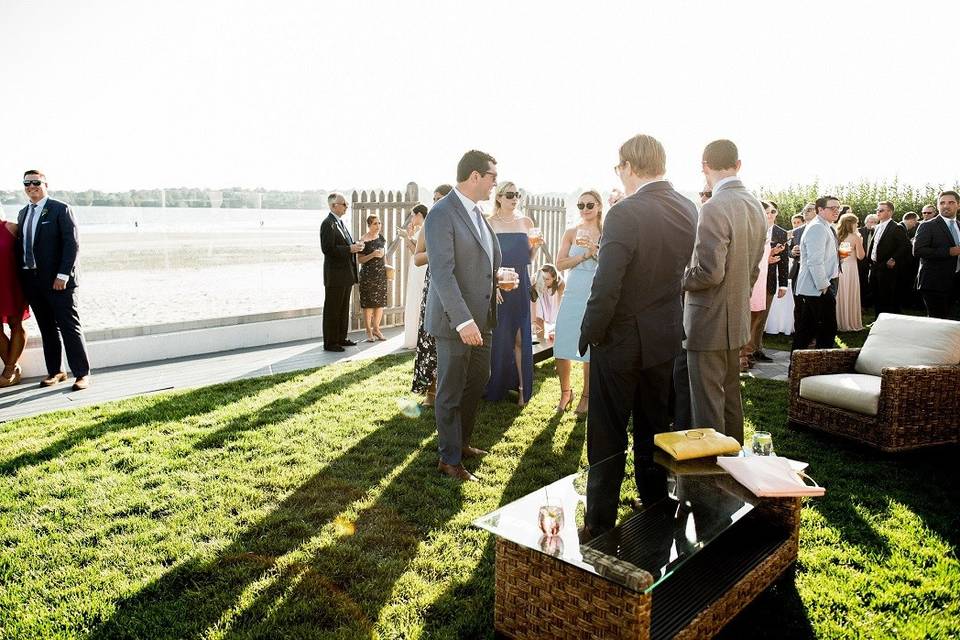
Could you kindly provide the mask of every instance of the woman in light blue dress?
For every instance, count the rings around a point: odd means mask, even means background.
[[[580,329],[597,266],[597,253],[602,226],[602,213],[601,196],[594,190],[580,194],[577,205],[582,221],[575,227],[566,230],[562,238],[556,264],[559,269],[567,271],[565,291],[559,309],[555,331],[554,355],[561,386],[561,397],[556,411],[562,412],[570,408],[575,398],[570,384],[571,360],[583,361],[583,388],[576,412],[579,417],[587,414],[589,391],[589,351],[582,357],[578,352]]]

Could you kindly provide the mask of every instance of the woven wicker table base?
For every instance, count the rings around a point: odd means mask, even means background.
[[[776,581],[797,559],[800,499],[767,500],[647,594],[634,591],[549,556],[502,539],[497,539],[496,562],[495,628],[498,632],[511,638],[678,638],[682,639],[709,638],[716,634],[758,595]]]

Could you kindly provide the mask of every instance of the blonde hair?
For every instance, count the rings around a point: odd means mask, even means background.
[[[666,155],[662,144],[650,135],[639,134],[625,142],[619,149],[620,165],[629,162],[634,173],[638,175],[659,176],[665,174]]]
[[[495,194],[493,208],[491,216],[496,216],[501,208],[500,197],[507,191],[519,191],[514,183],[508,181],[501,184],[499,184]],[[517,207],[519,210],[520,204],[518,200]]]
[[[847,213],[840,216],[837,225],[837,229],[838,241],[842,242],[848,236],[856,232],[859,224],[859,219],[854,213]]]
[[[602,234],[603,204],[601,196],[596,190],[591,189],[583,192],[578,196],[578,200],[586,196],[592,197],[597,203],[597,218],[596,220],[598,229]]]

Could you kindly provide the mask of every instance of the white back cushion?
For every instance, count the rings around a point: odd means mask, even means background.
[[[855,371],[862,374],[881,376],[883,367],[960,365],[960,322],[940,319],[882,313],[872,327],[855,364]]]

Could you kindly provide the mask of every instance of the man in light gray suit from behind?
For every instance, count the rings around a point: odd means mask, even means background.
[[[692,260],[684,275],[683,288],[685,292],[684,321],[694,427],[709,427],[743,442],[743,420],[739,376],[739,349],[750,340],[750,299],[752,288],[759,274],[766,236],[766,221],[761,202],[745,188],[737,175],[741,165],[736,146],[730,140],[718,140],[706,145],[703,156],[702,169],[714,196],[701,208]]]
[[[501,262],[501,253],[497,238],[484,217],[478,203],[489,199],[497,178],[495,158],[483,152],[472,149],[464,155],[457,166],[457,186],[434,205],[425,221],[425,240],[430,272],[430,284],[424,320],[426,332],[436,337],[437,363],[437,387],[434,407],[438,434],[439,471],[453,478],[466,481],[477,481],[476,477],[464,468],[462,459],[482,456],[488,452],[469,446],[478,404],[490,375],[490,352],[493,329],[496,325],[496,274]]]

